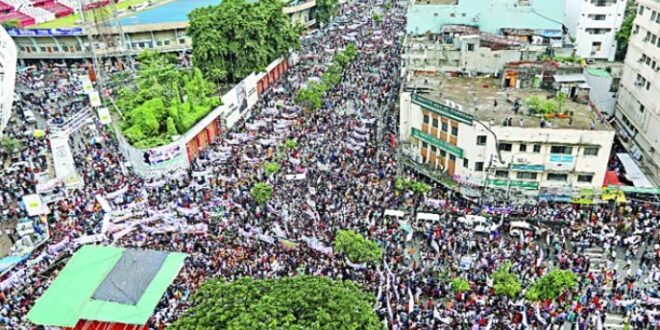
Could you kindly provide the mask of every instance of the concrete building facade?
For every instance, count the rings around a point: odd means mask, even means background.
[[[615,120],[618,134],[622,143],[647,172],[647,176],[653,180],[656,184],[660,183],[660,53],[660,0],[638,0],[637,16],[633,24],[632,32],[626,57],[615,112]]]
[[[9,120],[11,113],[14,96],[17,56],[17,50],[13,41],[3,28],[0,28],[0,137]]]
[[[462,192],[469,195],[487,188],[508,190],[513,194],[537,197],[550,191],[565,190],[575,192],[585,188],[598,188],[602,186],[614,136],[614,130],[586,105],[570,102],[564,105],[564,110],[572,112],[572,117],[541,118],[528,112],[524,103],[526,98],[534,95],[543,96],[549,93],[534,89],[501,89],[499,80],[483,78],[459,78],[432,76],[408,75],[406,82],[406,87],[400,96],[400,124],[399,139],[408,145],[407,152],[415,162],[426,165],[451,178],[462,187],[472,188]]]
[[[617,47],[617,43],[615,37],[620,28],[624,18],[627,0],[593,0],[579,1],[574,0],[570,1],[566,1],[566,6],[565,25],[568,30],[570,35],[575,39],[576,47],[576,54],[583,58],[601,59],[609,61],[613,61],[615,57]]]
[[[57,29],[10,29],[9,33],[16,43],[18,50],[18,57],[22,64],[31,60],[67,60],[92,59],[92,54],[88,35],[95,36],[97,32],[93,26],[78,27]],[[192,39],[185,33],[189,22],[171,22],[167,23],[140,24],[122,26],[125,38],[126,54],[137,54],[145,50],[152,50],[162,52],[178,52],[192,49]],[[292,22],[309,28],[316,24],[314,17],[314,12],[316,4],[315,0],[308,0],[284,7],[283,11],[291,17]],[[97,42],[95,52],[100,56],[116,54],[118,50]],[[109,28],[115,39],[119,45],[119,28]]]

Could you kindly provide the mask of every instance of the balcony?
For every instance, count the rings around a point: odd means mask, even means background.
[[[286,14],[290,14],[310,9],[316,6],[316,4],[315,0],[314,0],[303,2],[293,1],[290,3],[294,5],[288,5],[283,8],[283,12]]]

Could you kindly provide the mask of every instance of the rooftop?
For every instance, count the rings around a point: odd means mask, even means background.
[[[535,95],[545,99],[554,96],[550,92],[538,89],[502,89],[500,80],[486,77],[474,78],[439,76],[429,76],[417,75],[412,78],[407,87],[422,87],[431,88],[427,94],[421,93],[419,95],[429,100],[443,104],[448,100],[462,107],[461,111],[473,116],[477,120],[486,123],[494,120],[494,126],[503,126],[503,121],[508,118],[512,118],[512,126],[520,127],[520,120],[523,119],[523,127],[540,127],[542,117],[529,115],[525,101],[530,97]],[[563,129],[590,129],[593,121],[596,130],[607,130],[611,129],[607,122],[601,123],[600,117],[587,105],[567,100],[561,111],[573,112],[571,123],[569,118],[546,118],[544,122],[549,122],[552,129],[558,128]],[[518,98],[522,104],[517,114],[513,110],[513,102]],[[493,106],[497,100],[497,107]]]
[[[28,319],[35,324],[60,327],[74,327],[80,320],[84,320],[144,325],[152,314],[160,299],[171,282],[176,276],[183,265],[186,254],[149,251],[129,250],[115,247],[87,245],[80,248],[74,255],[47,290],[36,302],[28,314]]]
[[[423,34],[427,32],[438,33],[443,25],[467,25],[478,26],[482,32],[498,34],[505,28],[515,29],[550,30],[561,32],[564,19],[565,0],[548,0],[531,2],[527,0],[500,0],[494,1],[472,0],[416,0],[414,5],[409,8],[407,15],[407,32],[417,34]]]

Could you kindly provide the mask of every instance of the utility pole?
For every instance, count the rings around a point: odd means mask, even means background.
[[[488,166],[486,170],[486,176],[483,185],[480,198],[480,207],[482,207],[483,209],[485,194],[488,183],[489,178],[493,163],[493,156],[491,153]]]

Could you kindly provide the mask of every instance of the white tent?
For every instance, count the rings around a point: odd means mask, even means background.
[[[401,217],[405,216],[405,213],[402,211],[389,209],[385,211],[384,215],[387,216]]]
[[[644,174],[637,164],[632,158],[629,154],[623,153],[617,153],[617,156],[621,162],[625,170],[627,179],[633,182],[635,187],[652,188],[654,187],[649,181]]]

